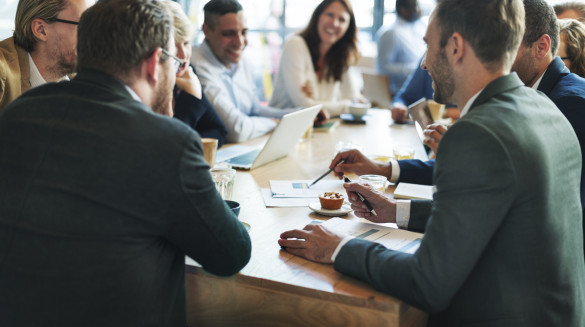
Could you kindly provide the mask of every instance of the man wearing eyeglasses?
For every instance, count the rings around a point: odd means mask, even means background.
[[[9,103],[29,89],[50,82],[56,82],[64,79],[68,79],[68,75],[74,72],[76,61],[77,25],[81,14],[95,2],[92,0],[20,0],[17,9],[15,20],[15,29],[13,37],[8,38],[0,42],[0,111]]]
[[[244,267],[250,258],[251,244],[247,231],[216,190],[203,155],[200,137],[193,129],[176,119],[155,113],[152,109],[170,104],[177,70],[182,61],[176,57],[172,18],[160,0],[100,0],[80,17],[77,74],[71,81],[41,85],[25,93],[6,106],[0,116],[0,326],[186,326],[185,255],[189,256],[210,273],[222,276],[232,275]]]

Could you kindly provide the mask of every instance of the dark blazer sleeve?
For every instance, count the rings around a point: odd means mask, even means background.
[[[174,117],[182,121],[198,132],[203,137],[213,138],[218,139],[218,148],[223,145],[227,131],[223,123],[208,100],[202,92],[202,99],[198,99],[192,95],[186,92],[179,92],[178,96],[176,97]]]
[[[435,160],[424,161],[416,159],[411,159],[409,160],[398,160],[398,164],[400,168],[400,173],[399,177],[398,182],[402,182],[418,184],[427,185],[432,185],[433,181],[433,169],[435,164]]]
[[[451,128],[442,141],[441,160],[437,165],[435,175],[439,187],[435,194],[431,217],[428,222],[425,235],[418,251],[414,255],[390,250],[378,244],[357,239],[352,240],[342,247],[335,261],[334,266],[336,270],[363,280],[380,290],[403,300],[426,311],[439,312],[447,308],[451,300],[469,275],[504,219],[516,192],[516,176],[508,154],[501,144],[493,138],[491,133],[472,123],[460,122]],[[498,179],[494,180],[494,174],[499,175]],[[466,251],[460,251],[463,245]]]
[[[204,162],[201,142],[195,133],[189,133],[189,137],[183,140],[185,149],[179,163],[177,178],[182,192],[176,200],[177,206],[168,216],[168,227],[165,234],[169,241],[173,243],[201,265],[209,272],[217,275],[226,276],[236,273],[246,265],[250,258],[251,252],[251,242],[247,231],[221,197],[217,191],[209,173],[209,166]]]
[[[430,217],[432,206],[432,201],[428,200],[411,200],[410,215],[408,226],[408,230],[421,233],[425,233],[426,225]]]

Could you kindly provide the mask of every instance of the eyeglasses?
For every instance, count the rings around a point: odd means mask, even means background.
[[[77,25],[80,23],[78,22],[67,20],[65,20],[57,18],[53,18],[48,20],[54,22],[59,22],[68,24]]]
[[[176,73],[178,73],[181,67],[186,64],[186,62],[175,56],[171,54],[167,51],[166,50],[161,48],[163,54],[173,59],[175,61],[173,61],[175,72]]]

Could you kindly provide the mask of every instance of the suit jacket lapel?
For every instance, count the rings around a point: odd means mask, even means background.
[[[29,56],[27,51],[20,47],[15,45],[15,48],[18,58],[21,80],[21,89],[23,93],[31,88],[30,81],[30,71]]]

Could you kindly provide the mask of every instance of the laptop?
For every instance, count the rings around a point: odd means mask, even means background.
[[[385,75],[375,74],[366,72],[362,72],[363,84],[363,94],[365,98],[372,103],[372,106],[380,108],[390,108],[391,104],[392,96],[390,90],[389,78]]]
[[[321,104],[300,110],[284,115],[265,143],[260,148],[242,145],[234,145],[218,151],[216,157],[216,162],[226,162],[236,169],[250,170],[286,156],[310,126],[312,126],[314,119],[322,108]]]

